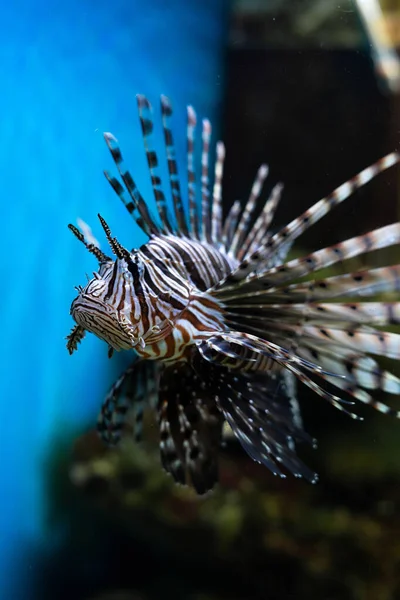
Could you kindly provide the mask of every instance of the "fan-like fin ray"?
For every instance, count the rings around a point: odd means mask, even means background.
[[[273,187],[270,195],[254,225],[250,230],[244,242],[238,257],[241,261],[245,260],[257,250],[262,244],[266,244],[273,234],[269,233],[269,227],[274,217],[283,192],[283,184],[279,183]]]
[[[172,131],[169,125],[169,121],[172,114],[172,107],[169,99],[165,96],[161,96],[161,110],[164,133],[167,160],[172,198],[177,226],[177,230],[178,235],[188,236],[189,234],[184,208],[181,195],[177,163]]]
[[[225,154],[225,148],[222,142],[218,142],[216,146],[216,156],[213,194],[211,224],[212,228],[211,233],[211,238],[215,246],[219,247],[221,243],[222,227],[222,183]]]
[[[288,324],[294,321],[306,319],[309,325],[328,325],[332,326],[336,323],[357,324],[364,324],[376,326],[400,325],[400,302],[321,303],[277,304],[249,304],[232,301],[229,305],[229,318],[232,316],[240,319],[260,317],[266,322],[273,321],[278,322],[283,313]]]
[[[97,428],[100,436],[107,445],[116,445],[120,440],[124,429],[129,429],[138,442],[142,436],[142,428],[143,414],[146,407],[155,408],[158,391],[159,367],[157,363],[139,360],[134,362],[119,378],[112,386],[103,403],[98,419]]]
[[[187,106],[187,167],[188,189],[189,215],[191,237],[196,240],[199,239],[199,224],[196,191],[196,179],[194,161],[194,153],[195,131],[197,120],[196,113],[192,106]]]
[[[165,369],[161,377],[159,401],[160,441],[161,460],[165,470],[170,473],[178,483],[191,483],[199,494],[203,494],[213,487],[218,478],[218,452],[222,437],[222,418],[216,406],[214,392],[207,386],[203,385],[199,377],[188,364],[182,364]]]
[[[322,269],[336,264],[345,260],[359,256],[366,253],[400,244],[400,223],[395,223],[377,229],[363,235],[352,238],[323,249],[314,252],[308,255],[268,269],[260,273],[252,273],[245,279],[232,286],[223,287],[225,292],[231,289],[238,289],[242,286],[249,285],[253,282],[256,286],[261,285],[264,289],[277,286],[300,278]]]
[[[245,260],[239,266],[232,274],[228,276],[227,280],[231,282],[240,280],[246,277],[250,273],[257,270],[259,264],[274,256],[278,252],[280,247],[292,243],[311,226],[317,222],[335,207],[343,202],[358,189],[363,186],[383,171],[394,165],[400,161],[400,155],[396,153],[391,153],[382,158],[337,188],[330,194],[316,203],[306,211],[299,217],[295,219],[279,231]],[[223,280],[218,287],[222,287],[225,283]]]
[[[133,217],[137,223],[146,234],[150,236],[153,234],[156,235],[160,233],[159,227],[155,222],[149,211],[148,207],[131,175],[129,171],[125,166],[121,150],[115,137],[109,133],[104,133],[104,138],[112,156],[122,180],[124,183],[130,197],[129,201],[125,196],[124,189],[118,180],[106,171],[103,172],[107,180],[113,189],[122,201],[128,211]]]
[[[138,94],[137,97],[137,102],[143,138],[151,179],[155,199],[159,215],[161,220],[163,233],[174,233],[174,228],[172,226],[166,199],[163,191],[161,179],[158,173],[158,167],[159,163],[157,155],[151,144],[151,140],[153,131],[152,108],[150,103],[146,97]]]
[[[234,300],[245,300],[249,303],[260,304],[268,301],[272,304],[283,303],[313,303],[338,298],[371,297],[379,293],[400,292],[400,264],[388,267],[382,267],[339,275],[304,283],[292,284],[286,287],[275,287],[268,289],[258,289],[263,285],[255,286],[253,280],[247,285],[227,290],[222,289],[214,293],[216,298],[220,299],[224,302],[230,303]]]
[[[242,246],[255,210],[263,185],[268,174],[268,165],[262,165],[259,169],[252,186],[249,198],[245,206],[238,225],[229,250],[233,256],[238,256],[240,251],[242,251]]]
[[[207,119],[204,119],[202,123],[202,144],[201,167],[201,194],[202,198],[201,207],[201,239],[211,244],[211,218],[210,203],[209,180],[209,155],[211,132],[212,131],[211,124]]]
[[[284,477],[283,467],[298,477],[303,477],[312,482],[317,480],[316,474],[303,464],[296,454],[294,442],[312,442],[311,438],[303,430],[300,423],[298,406],[290,391],[286,378],[279,373],[274,376],[261,374],[250,377],[246,374],[228,370],[194,358],[194,368],[203,381],[208,381],[217,396],[217,403],[231,428],[243,447],[252,459],[265,465],[273,474]]]
[[[238,221],[241,209],[241,204],[239,200],[236,200],[232,205],[226,218],[223,226],[221,239],[223,247],[225,248],[225,252],[228,252],[231,244]]]

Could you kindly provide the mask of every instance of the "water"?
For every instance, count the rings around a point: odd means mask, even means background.
[[[106,346],[89,334],[71,358],[63,340],[74,324],[68,313],[77,286],[95,269],[95,262],[65,227],[82,217],[107,249],[96,216],[100,211],[120,241],[129,248],[146,241],[102,176],[103,167],[116,172],[101,134],[109,130],[118,137],[127,162],[145,199],[152,195],[136,110],[135,93],[145,93],[157,108],[161,92],[170,96],[174,107],[174,133],[180,165],[185,165],[185,107],[190,101],[200,117],[209,116],[227,145],[224,187],[225,209],[237,198],[246,199],[258,165],[269,162],[271,184],[282,180],[286,186],[275,224],[281,226],[350,176],[398,146],[399,100],[375,73],[365,34],[351,4],[331,8],[330,16],[311,2],[288,10],[285,2],[270,3],[268,14],[262,2],[234,2],[229,16],[224,2],[102,2],[92,3],[17,2],[3,9],[3,37],[0,51],[4,77],[2,95],[3,236],[3,342],[0,455],[3,460],[0,521],[0,588],[4,596],[15,599],[140,600],[214,600],[314,598],[324,600],[396,600],[400,595],[398,530],[400,465],[398,457],[399,422],[371,411],[359,409],[366,421],[357,424],[300,386],[299,397],[306,430],[319,440],[318,450],[300,448],[301,458],[321,476],[317,486],[289,477],[282,481],[249,459],[229,431],[220,458],[220,483],[214,492],[200,499],[189,489],[178,486],[160,468],[157,426],[145,418],[145,443],[139,447],[129,440],[118,452],[106,452],[93,431],[99,408],[108,388],[131,359],[125,353],[108,360]],[[300,240],[299,249],[310,251],[399,219],[399,169],[393,168],[366,187]],[[399,263],[398,247],[385,253],[385,262]],[[157,145],[161,146],[160,119],[156,114]],[[397,398],[380,398],[395,407]]]
[[[0,449],[3,464],[0,557],[0,586],[5,597],[24,598],[39,555],[54,544],[54,530],[47,528],[47,465],[57,444],[95,421],[101,397],[119,367],[108,361],[104,347],[94,339],[86,339],[77,359],[68,357],[64,339],[73,324],[67,312],[80,276],[93,271],[95,263],[65,227],[80,216],[99,233],[96,214],[100,210],[127,244],[138,245],[143,240],[103,177],[101,170],[112,165],[101,132],[110,130],[122,139],[144,195],[150,190],[136,112],[135,93],[145,93],[157,104],[160,93],[169,94],[182,115],[188,100],[196,101],[200,114],[217,117],[221,93],[221,64],[225,26],[223,2],[201,2],[195,9],[180,2],[156,1],[145,4],[141,2],[14,2],[2,8],[3,36],[1,47],[3,86],[1,101],[2,158],[3,288],[1,303],[3,318],[2,395],[0,410],[3,427]],[[183,138],[177,152],[182,157],[184,146]]]

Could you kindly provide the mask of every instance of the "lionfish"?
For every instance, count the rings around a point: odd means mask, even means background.
[[[109,352],[134,349],[136,359],[109,390],[98,419],[98,433],[107,444],[115,445],[127,427],[137,440],[141,437],[144,408],[156,410],[159,426],[161,463],[177,483],[191,485],[200,495],[213,488],[218,479],[218,453],[223,440],[223,427],[227,423],[249,456],[283,478],[286,471],[315,483],[318,476],[299,459],[295,444],[314,441],[304,430],[296,394],[297,379],[323,399],[355,419],[362,418],[345,408],[357,401],[399,418],[400,413],[372,397],[371,391],[400,395],[400,379],[382,368],[370,354],[400,360],[400,334],[387,331],[388,326],[400,324],[400,301],[372,301],[375,293],[400,292],[400,264],[323,277],[314,273],[361,254],[400,244],[400,223],[395,223],[292,260],[286,259],[293,242],[304,232],[376,175],[400,161],[399,153],[390,153],[333,191],[287,225],[273,232],[270,227],[284,187],[278,183],[262,207],[258,202],[268,171],[266,164],[259,168],[246,204],[235,201],[224,219],[222,208],[222,183],[225,149],[222,142],[217,142],[213,186],[209,176],[211,123],[202,120],[200,191],[196,183],[195,148],[196,113],[192,107],[187,107],[187,202],[183,199],[170,123],[172,110],[169,98],[161,96],[161,111],[173,211],[167,201],[158,170],[159,162],[151,141],[153,126],[151,105],[145,96],[137,95],[138,109],[158,216],[154,216],[127,169],[116,138],[110,133],[103,134],[122,182],[105,171],[106,178],[135,221],[150,239],[142,247],[128,250],[114,237],[102,215],[98,215],[113,256],[105,255],[94,238],[88,238],[72,224],[68,227],[95,257],[100,267],[71,304],[71,314],[77,324],[68,337],[67,348],[72,355],[88,330],[108,344]]]

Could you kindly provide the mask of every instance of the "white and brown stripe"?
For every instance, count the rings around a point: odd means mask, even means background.
[[[243,210],[239,201],[233,203],[224,222],[222,215],[222,181],[225,152],[222,142],[217,143],[213,187],[210,195],[209,167],[211,124],[206,118],[202,123],[201,176],[198,214],[194,157],[196,114],[190,106],[187,113],[187,140],[188,210],[182,197],[171,126],[172,108],[168,98],[161,97],[161,112],[173,211],[171,215],[160,176],[157,155],[151,143],[153,128],[151,104],[144,96],[138,96],[138,108],[157,212],[154,218],[126,166],[116,139],[110,133],[104,136],[123,184],[106,172],[107,179],[137,223],[150,238],[141,248],[128,251],[113,237],[107,223],[99,217],[115,260],[106,255],[73,225],[71,231],[98,260],[99,270],[85,287],[80,287],[70,310],[77,324],[68,337],[68,351],[73,353],[88,330],[107,342],[111,351],[134,348],[140,359],[114,385],[104,403],[99,422],[99,431],[106,442],[117,442],[132,404],[134,408],[135,429],[139,429],[146,396],[158,407],[162,465],[181,483],[191,483],[200,494],[213,486],[217,477],[217,452],[223,420],[227,421],[250,456],[266,465],[273,473],[284,476],[281,467],[315,482],[317,476],[297,459],[294,441],[312,441],[303,431],[293,390],[296,379],[337,408],[359,419],[344,407],[355,399],[380,411],[400,418],[400,412],[374,397],[374,393],[400,395],[400,379],[379,365],[377,356],[400,361],[400,334],[386,329],[400,323],[400,265],[379,266],[325,277],[319,271],[372,252],[400,244],[400,223],[394,223],[287,262],[286,253],[299,236],[376,175],[400,161],[400,155],[391,153],[349,180],[274,234],[269,229],[284,187],[276,185],[256,218],[257,205],[268,173],[267,165],[260,166]],[[393,295],[382,302],[375,296],[378,292]],[[145,384],[150,378],[157,383],[152,386]]]

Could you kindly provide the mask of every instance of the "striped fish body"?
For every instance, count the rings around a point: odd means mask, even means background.
[[[213,188],[209,187],[210,122],[202,121],[201,182],[198,207],[194,152],[196,114],[190,106],[187,115],[187,209],[182,199],[169,120],[173,111],[167,97],[160,98],[173,208],[171,215],[158,171],[158,158],[151,144],[153,126],[149,101],[138,95],[138,107],[157,210],[154,218],[125,165],[118,143],[110,133],[104,136],[119,173],[120,180],[105,172],[107,180],[150,241],[131,252],[118,243],[104,219],[99,215],[113,258],[103,253],[95,239],[87,239],[73,224],[68,227],[95,257],[100,267],[85,287],[80,287],[70,309],[76,325],[68,337],[67,348],[71,354],[89,331],[108,343],[110,357],[114,350],[135,350],[135,361],[112,387],[103,403],[98,422],[99,433],[108,444],[116,444],[127,429],[139,440],[144,409],[151,406],[159,416],[161,464],[179,483],[192,485],[199,494],[210,490],[218,479],[218,453],[225,421],[250,456],[283,478],[287,471],[315,482],[318,476],[297,457],[296,443],[314,441],[304,430],[296,397],[297,380],[334,406],[354,418],[360,418],[345,407],[356,400],[399,418],[400,413],[374,398],[377,391],[400,396],[400,379],[380,367],[373,355],[400,360],[400,335],[386,331],[390,326],[400,324],[400,264],[323,278],[318,271],[362,254],[400,244],[400,223],[392,224],[291,261],[286,259],[289,248],[302,233],[382,171],[399,162],[399,154],[392,153],[372,165],[316,203],[302,215],[272,235],[270,226],[283,189],[281,183],[274,187],[264,205],[256,208],[269,169],[261,165],[243,209],[237,201],[222,219],[222,179],[225,151],[222,142],[217,143]],[[384,292],[394,293],[394,300],[386,302],[373,301],[376,294]]]
[[[226,328],[223,321],[223,309],[218,300],[206,291],[217,281],[231,272],[236,262],[209,244],[204,244],[186,237],[168,236],[160,236],[149,241],[140,251],[146,273],[143,277],[143,297],[148,299],[148,308],[146,312],[148,321],[147,332],[142,336],[146,344],[136,348],[139,356],[146,359],[154,359],[166,362],[174,362],[190,358],[192,346],[208,338],[210,331],[222,331]]]
[[[210,245],[189,239],[172,236],[161,236],[151,240],[129,257],[133,265],[130,270],[123,258],[101,268],[72,304],[71,313],[78,324],[107,342],[115,351],[134,348],[140,357],[170,362],[185,359],[192,345],[207,338],[210,332],[217,332],[225,329],[222,316],[223,310],[218,300],[206,292],[214,283],[227,276],[238,263]]]

